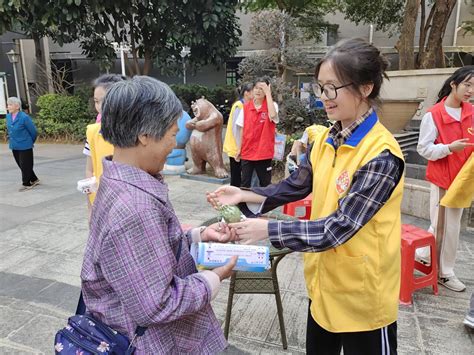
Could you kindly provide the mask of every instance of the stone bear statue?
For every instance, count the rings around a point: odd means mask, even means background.
[[[216,109],[214,105],[204,98],[202,98],[192,103],[191,107],[194,115],[193,119],[186,123],[186,128],[193,131],[189,142],[194,166],[188,170],[188,174],[203,174],[206,170],[206,162],[210,164],[217,178],[228,178],[228,173],[224,166],[222,155],[222,135],[223,117],[221,113]]]

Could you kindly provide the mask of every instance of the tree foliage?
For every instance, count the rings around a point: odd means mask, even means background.
[[[186,60],[190,65],[199,66],[211,63],[217,65],[223,63],[226,58],[232,56],[240,43],[240,32],[235,14],[238,4],[238,0],[181,0],[171,1],[149,0],[0,0],[0,30],[4,31],[12,28],[15,22],[20,23],[22,30],[29,34],[46,35],[51,37],[60,44],[74,40],[80,40],[84,53],[94,59],[110,65],[116,56],[111,42],[127,42],[130,46],[131,58],[128,65],[129,74],[148,74],[154,64],[163,66],[181,59],[180,54],[184,46],[190,47],[190,54]],[[139,58],[145,59],[143,69],[139,63]]]
[[[321,37],[325,32],[330,24],[324,20],[324,16],[329,12],[336,10],[336,4],[337,0],[245,0],[242,1],[244,9],[256,12],[256,11],[267,10],[278,10],[290,16],[296,20],[296,24],[307,39],[313,39],[320,40]]]
[[[309,67],[313,67],[314,63],[306,58],[297,47],[298,43],[302,41],[304,37],[301,28],[299,28],[297,20],[286,13],[279,10],[264,10],[255,12],[252,18],[249,31],[251,39],[260,40],[271,46],[271,50],[262,55],[252,56],[243,60],[244,63],[240,66],[241,72],[244,76],[249,76],[251,72],[260,71],[273,71],[278,78],[287,81],[286,75],[288,69],[295,71],[304,71]],[[258,63],[259,58],[263,63]],[[255,68],[250,67],[255,64]]]

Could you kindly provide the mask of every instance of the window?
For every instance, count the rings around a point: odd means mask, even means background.
[[[239,57],[240,58],[233,58],[229,59],[226,63],[226,84],[228,85],[232,85],[236,86],[240,78],[241,78],[238,72],[238,65],[243,58]]]

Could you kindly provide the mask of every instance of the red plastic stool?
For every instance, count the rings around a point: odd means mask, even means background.
[[[283,206],[283,214],[284,214],[297,217],[296,216],[296,208],[299,207],[304,207],[305,209],[305,215],[303,216],[298,216],[299,219],[305,220],[309,220],[311,215],[312,201],[312,194],[309,194],[308,196],[301,200],[289,203]]]
[[[418,227],[412,225],[402,224],[401,251],[401,277],[400,300],[400,304],[410,305],[412,302],[412,293],[417,289],[431,286],[435,295],[438,295],[438,286],[437,284],[438,272],[436,244],[434,235]],[[425,265],[415,260],[415,253],[417,248],[430,246],[431,265]],[[416,269],[426,275],[419,277],[415,277],[414,272]]]

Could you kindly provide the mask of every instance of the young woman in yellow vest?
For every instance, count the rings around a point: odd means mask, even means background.
[[[241,185],[241,166],[239,153],[240,151],[242,136],[242,129],[236,124],[238,116],[243,109],[243,105],[253,99],[253,93],[252,95],[253,83],[244,83],[239,89],[239,95],[240,99],[235,102],[232,106],[227,124],[226,132],[223,145],[223,151],[228,155],[230,164],[230,185],[240,187]]]
[[[269,238],[273,246],[304,252],[304,272],[309,298],[306,349],[308,354],[339,354],[342,347],[345,354],[397,354],[397,320],[400,277],[401,202],[402,198],[404,162],[399,145],[390,133],[378,120],[374,107],[377,102],[387,66],[387,62],[378,49],[361,39],[351,39],[340,42],[317,64],[313,89],[322,100],[329,119],[337,122],[318,136],[308,152],[308,159],[294,173],[278,184],[246,191],[226,185],[207,196],[212,205],[246,203],[242,209],[251,209],[255,214],[263,213],[289,202],[299,200],[313,192],[312,212],[310,221],[271,221],[255,218],[228,225],[236,232],[236,239],[248,244]]]
[[[86,178],[96,177],[97,185],[102,174],[102,159],[106,156],[113,154],[113,146],[104,140],[101,133],[101,112],[102,102],[108,89],[115,83],[127,79],[119,74],[106,74],[101,76],[94,81],[94,102],[95,108],[98,113],[96,123],[87,126],[86,135],[86,141],[83,152],[87,157],[85,174]],[[90,213],[95,197],[96,193],[90,193],[88,196],[88,208]]]
[[[450,187],[455,178],[474,150],[474,125],[473,106],[469,101],[474,93],[474,65],[463,67],[455,71],[445,82],[438,95],[438,101],[425,115],[422,120],[417,150],[420,155],[428,160],[426,179],[431,182],[430,199],[430,215],[431,225],[429,231],[435,235],[437,240],[439,275],[438,282],[447,288],[459,292],[464,291],[467,287],[454,275],[454,268],[458,246],[463,208],[457,208],[440,206],[440,201]],[[416,253],[421,262],[430,263],[429,248],[423,248]]]

